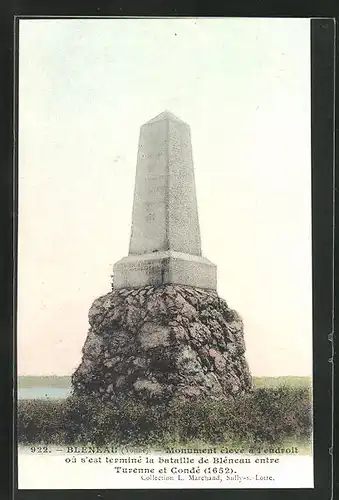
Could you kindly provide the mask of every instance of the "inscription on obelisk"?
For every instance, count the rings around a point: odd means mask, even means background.
[[[190,126],[169,112],[165,111],[142,126],[140,131],[139,146],[137,162],[129,255],[114,265],[114,287],[117,288],[174,283],[212,289],[216,289],[216,266],[201,256],[201,245],[190,132]]]

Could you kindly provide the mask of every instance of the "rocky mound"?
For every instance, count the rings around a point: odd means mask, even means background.
[[[242,321],[237,313],[228,307],[226,302],[213,291],[177,285],[163,285],[158,287],[147,286],[142,288],[115,290],[95,300],[89,312],[90,328],[83,349],[82,361],[72,378],[74,393],[81,396],[96,395],[105,400],[111,400],[121,393],[128,397],[139,399],[166,401],[178,398],[208,397],[217,399],[251,390],[252,380],[246,360]]]

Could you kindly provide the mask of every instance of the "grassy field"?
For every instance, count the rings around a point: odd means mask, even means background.
[[[127,399],[122,395],[112,402],[102,402],[97,399],[71,397],[56,400],[26,399],[18,402],[18,436],[20,444],[25,445],[41,443],[46,444],[68,445],[81,443],[125,445],[136,447],[140,446],[155,449],[164,449],[170,447],[186,447],[185,443],[201,442],[219,446],[223,443],[243,443],[247,446],[265,446],[269,444],[284,446],[288,443],[310,452],[312,425],[312,407],[310,385],[292,380],[288,386],[285,380],[279,382],[279,386],[273,387],[270,379],[271,386],[258,387],[251,393],[221,401],[201,400],[179,402],[167,405],[161,401],[153,404]]]
[[[71,376],[18,376],[18,387],[21,388],[49,387],[58,388],[69,388],[71,384]]]
[[[48,387],[63,388],[69,388],[71,385],[71,377],[67,375],[68,376],[18,376],[18,387],[21,388]],[[311,387],[311,377],[284,376],[282,377],[253,377],[253,380],[255,388],[275,388],[284,386],[291,387]]]
[[[263,387],[270,388],[268,387],[275,388],[284,386],[297,388],[300,387],[311,387],[312,383],[311,377],[287,376],[283,376],[279,377],[253,377],[253,380],[255,388],[265,388]]]

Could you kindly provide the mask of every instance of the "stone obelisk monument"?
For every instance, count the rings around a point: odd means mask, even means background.
[[[216,266],[201,255],[201,244],[190,131],[190,126],[168,111],[165,111],[141,126],[137,162],[129,255],[114,265],[114,288],[137,287],[170,283],[192,286],[209,289],[216,289],[217,282],[216,273]]]
[[[82,396],[94,396],[106,401],[120,401],[120,397],[155,403],[170,402],[177,399],[206,398],[219,399],[248,391],[253,385],[246,359],[242,320],[216,292],[216,266],[202,256],[190,133],[189,126],[166,110],[141,127],[137,163],[129,255],[114,265],[112,292],[95,300],[89,312],[90,328],[83,349],[82,362],[71,378],[75,394]]]

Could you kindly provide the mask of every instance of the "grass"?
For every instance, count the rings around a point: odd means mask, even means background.
[[[41,387],[62,388],[69,388],[71,385],[71,376],[18,376],[18,388],[34,388]]]
[[[254,388],[274,388],[283,386],[299,388],[297,387],[311,387],[312,383],[311,377],[289,376],[282,376],[278,377],[253,377]]]
[[[71,376],[18,376],[18,387],[21,388],[49,387],[58,388],[69,388],[71,385]],[[274,387],[288,386],[291,387],[309,387],[311,384],[311,377],[285,376],[279,377],[253,377],[253,380],[255,388]]]
[[[119,446],[140,447],[152,449],[181,448],[192,447],[192,443],[208,443],[208,446],[220,446],[224,443],[230,444],[245,443],[247,447],[254,446],[279,445],[285,447],[287,442],[308,451],[311,440],[312,423],[310,386],[306,384],[297,386],[285,385],[258,387],[250,394],[229,399],[225,401],[194,401],[169,405],[159,404],[150,405],[121,398],[115,402],[103,404],[97,400],[81,399],[71,396],[63,400],[21,400],[18,405],[18,436],[20,444],[50,444],[67,445],[83,443],[102,445],[113,443]]]

